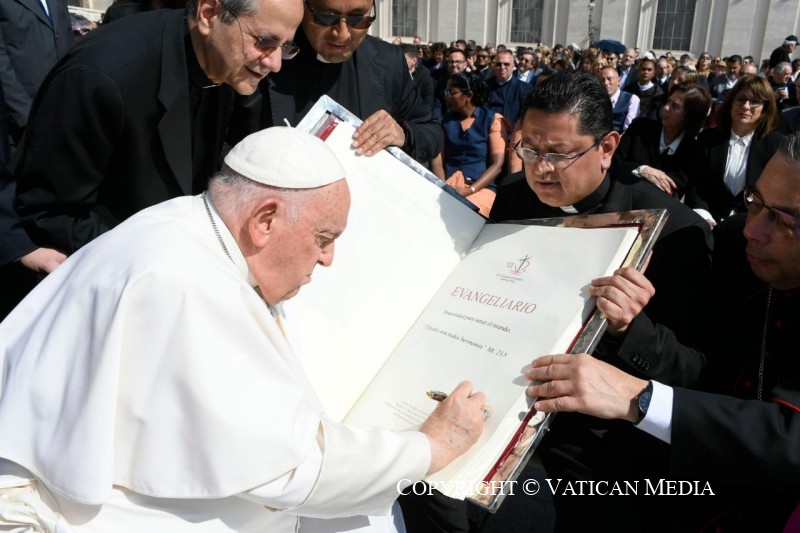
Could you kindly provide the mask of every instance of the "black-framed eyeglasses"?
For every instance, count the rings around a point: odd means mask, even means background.
[[[753,187],[746,187],[743,193],[744,204],[749,217],[755,216],[763,210],[761,209],[767,209],[767,215],[769,222],[774,224],[779,227],[789,231],[796,237],[800,232],[800,217],[788,213],[782,210],[766,205],[759,192]]]
[[[508,67],[512,66],[512,63],[506,62],[495,62],[494,65],[496,67],[504,67],[502,66]]]
[[[375,14],[371,15],[367,14],[349,15],[345,15],[333,12],[314,10],[309,4],[307,0],[304,0],[304,4],[309,10],[312,15],[312,19],[316,24],[330,27],[338,24],[341,20],[345,20],[347,26],[354,29],[368,29],[376,18]],[[371,11],[372,13],[376,12],[375,0],[373,0]]]
[[[751,98],[741,95],[734,98],[734,103],[738,106],[743,106],[748,102],[751,108],[755,108],[763,106],[766,102],[764,100]]]
[[[466,62],[465,60],[447,60],[446,63],[451,65],[455,65],[462,64]]]
[[[556,169],[565,169],[584,155],[601,143],[610,132],[608,132],[603,135],[594,143],[590,146],[574,155],[570,155],[561,153],[540,153],[531,149],[522,147],[520,140],[514,147],[514,151],[524,162],[531,163],[535,163],[541,158],[551,166]]]
[[[277,49],[281,49],[281,57],[285,60],[289,60],[293,58],[299,53],[300,49],[294,42],[287,42],[282,44],[277,40],[265,37],[258,36],[252,28],[245,22],[238,17],[236,19],[240,25],[240,30],[255,40],[254,47],[264,56],[268,56],[275,52]],[[242,23],[248,30],[246,33],[241,27]]]
[[[711,56],[707,55],[702,55],[701,54],[700,59],[707,60],[711,60]]]

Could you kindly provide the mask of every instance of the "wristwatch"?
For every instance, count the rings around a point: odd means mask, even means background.
[[[647,385],[634,399],[636,403],[638,412],[634,425],[638,425],[646,416],[651,400],[653,392],[653,383],[651,379]]]

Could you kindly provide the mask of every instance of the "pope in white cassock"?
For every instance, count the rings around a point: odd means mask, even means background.
[[[327,419],[284,334],[283,324],[291,325],[280,304],[309,282],[316,265],[330,266],[336,239],[345,229],[350,200],[343,169],[322,140],[288,128],[273,128],[248,136],[227,155],[222,171],[212,178],[207,194],[176,199],[148,208],[78,251],[37,287],[0,326],[0,531],[75,532],[264,532],[340,530],[341,520],[309,520],[379,514],[388,524],[399,479],[416,480],[445,466],[475,442],[483,429],[485,397],[463,382],[415,433],[349,427]]]

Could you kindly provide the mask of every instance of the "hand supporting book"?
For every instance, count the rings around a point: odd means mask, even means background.
[[[465,381],[460,383],[447,398],[443,399],[423,424],[420,430],[429,439],[431,446],[431,464],[427,474],[432,474],[442,469],[464,453],[476,443],[483,431],[485,423],[484,413],[486,404],[486,396],[480,392],[472,392],[472,383]]]

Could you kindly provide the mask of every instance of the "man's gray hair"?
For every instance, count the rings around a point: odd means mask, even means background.
[[[293,189],[276,187],[260,183],[250,179],[232,169],[224,163],[222,169],[214,174],[209,181],[209,192],[217,209],[222,215],[237,216],[242,212],[248,210],[252,204],[269,197],[281,199],[285,207],[288,220],[293,223],[298,221],[303,209],[319,189]]]
[[[790,163],[796,166],[800,166],[800,132],[783,136],[778,151],[784,155]]]
[[[221,10],[221,14],[220,18],[223,23],[231,23],[236,20],[239,16],[246,16],[256,14],[260,8],[259,0],[220,0]],[[198,0],[188,0],[186,4],[186,13],[192,16],[196,16],[197,10]]]
[[[792,67],[791,63],[787,62],[779,62],[779,63],[774,66],[776,67],[773,67],[773,72],[781,72],[784,68],[789,67],[790,71],[793,70]]]

